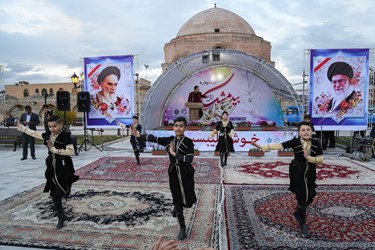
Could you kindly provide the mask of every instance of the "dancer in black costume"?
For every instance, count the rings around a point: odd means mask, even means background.
[[[62,124],[58,116],[51,116],[48,120],[49,131],[43,133],[27,128],[21,124],[18,125],[18,130],[23,132],[35,138],[44,140],[44,144],[48,147],[48,156],[46,159],[47,168],[45,172],[46,182],[44,192],[50,192],[58,217],[58,222],[55,228],[59,229],[64,226],[64,213],[62,205],[62,197],[66,198],[70,195],[72,183],[76,182],[80,178],[74,174],[75,172],[72,160],[70,156],[74,155],[74,148],[71,139],[70,133],[64,132],[62,129]]]
[[[131,135],[130,140],[134,153],[135,157],[136,157],[137,165],[140,165],[140,153],[144,151],[145,146],[145,142],[141,140],[140,140],[133,135]],[[120,127],[125,128],[129,128],[129,127],[133,126],[140,134],[142,130],[142,126],[139,123],[139,121],[138,116],[133,116],[132,118],[133,122],[132,126],[128,125],[127,126],[119,122],[117,123]]]
[[[209,137],[213,138],[215,134],[219,132],[218,142],[215,151],[221,152],[220,153],[220,161],[221,167],[223,167],[227,165],[227,160],[229,153],[230,152],[234,152],[233,141],[232,136],[234,132],[234,128],[232,122],[228,120],[230,119],[228,117],[228,112],[224,111],[222,114],[222,121],[219,121],[216,126],[214,130]]]
[[[183,117],[177,117],[174,121],[174,128],[175,136],[163,137],[156,137],[150,134],[144,134],[140,135],[136,128],[132,126],[132,135],[133,135],[141,140],[152,142],[165,146],[169,156],[170,162],[168,170],[169,180],[169,184],[173,199],[174,208],[171,214],[175,217],[177,216],[180,227],[180,230],[178,234],[178,239],[182,240],[186,238],[186,227],[183,212],[184,207],[190,208],[197,200],[194,185],[194,175],[195,171],[191,164],[194,157],[194,145],[191,139],[185,136],[184,133],[186,129],[187,123],[186,119]]]
[[[318,140],[312,138],[312,126],[310,122],[302,121],[299,125],[298,130],[299,138],[295,138],[279,144],[268,144],[261,146],[255,142],[251,142],[252,145],[265,151],[272,150],[279,150],[287,148],[293,148],[294,158],[290,164],[289,169],[290,185],[289,190],[295,194],[298,204],[296,209],[293,214],[297,221],[299,222],[301,231],[305,236],[309,236],[308,228],[306,225],[306,210],[309,204],[311,204],[316,194],[316,164],[323,164],[323,158],[321,146]]]

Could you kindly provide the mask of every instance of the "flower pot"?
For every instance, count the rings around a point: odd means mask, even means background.
[[[263,128],[262,126],[262,131],[273,131],[277,130],[277,127],[275,126],[264,126]]]
[[[278,151],[277,154],[278,156],[285,157],[293,157],[294,155],[295,154],[291,151]]]
[[[201,130],[201,126],[197,125],[188,125],[187,128],[187,130],[193,131],[197,131]]]
[[[167,153],[167,151],[165,150],[152,150],[152,155],[166,155]]]
[[[258,157],[266,155],[265,154],[265,152],[263,151],[248,151],[248,156],[253,156]]]
[[[239,131],[248,131],[252,128],[250,127],[238,127],[234,130]]]
[[[162,129],[165,130],[173,130],[173,126],[163,126]]]

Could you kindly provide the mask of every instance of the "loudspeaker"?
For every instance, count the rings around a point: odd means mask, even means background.
[[[70,111],[70,93],[67,91],[58,91],[59,92],[56,92],[57,101],[56,99],[57,105],[57,109],[60,111]]]
[[[91,103],[90,100],[90,92],[84,91],[82,91],[77,93],[77,111],[80,112],[89,112],[90,110]]]

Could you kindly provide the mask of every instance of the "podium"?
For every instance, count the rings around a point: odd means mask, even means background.
[[[203,104],[198,102],[186,102],[185,105],[186,108],[189,108],[189,120],[191,121],[195,120],[199,120],[200,119],[199,115],[199,111],[202,107],[203,109]]]

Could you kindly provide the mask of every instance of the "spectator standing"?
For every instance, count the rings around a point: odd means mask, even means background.
[[[25,113],[21,115],[20,120],[20,124],[24,125],[25,127],[30,129],[36,131],[36,126],[40,124],[39,116],[36,114],[32,112],[31,106],[27,105],[26,107],[25,105]],[[35,138],[25,133],[22,133],[22,137],[23,157],[22,155],[21,161],[26,160],[28,155],[28,144],[30,144],[30,151],[32,159],[36,159],[35,154]]]

